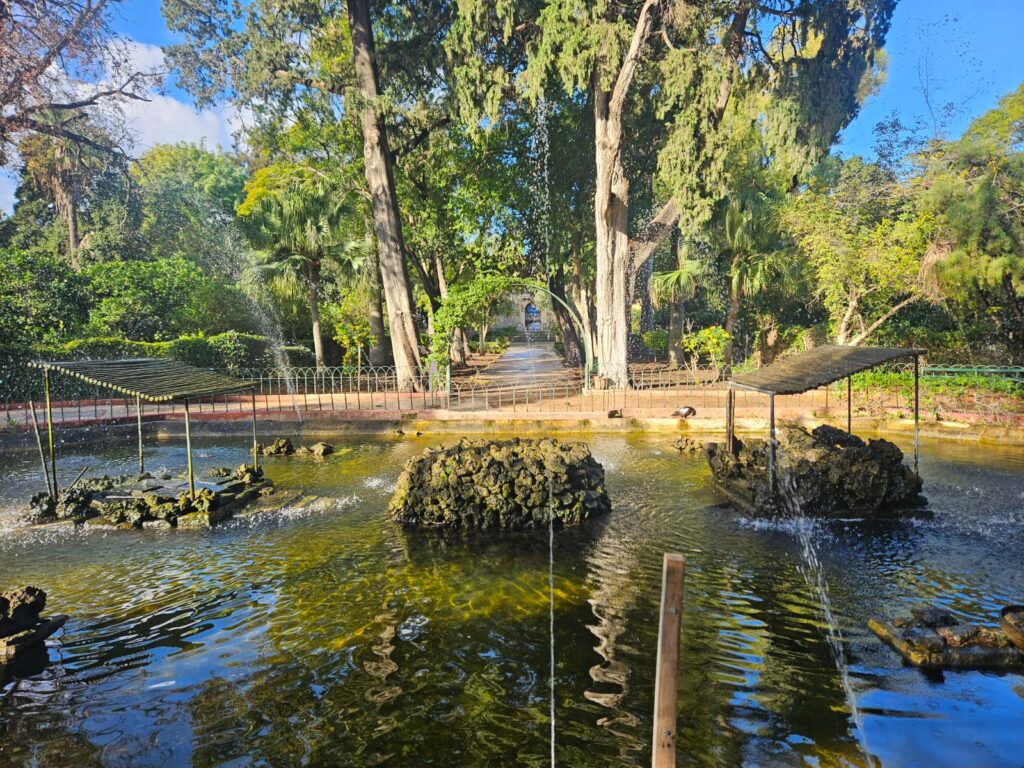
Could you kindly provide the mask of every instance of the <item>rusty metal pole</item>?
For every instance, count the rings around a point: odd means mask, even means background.
[[[726,446],[729,453],[734,453],[735,411],[735,391],[730,387],[727,398],[727,416],[726,420],[727,436]]]
[[[190,426],[189,399],[184,399],[184,409],[185,431],[187,455],[187,469],[190,498],[194,499],[195,495],[193,462],[192,449]]]
[[[918,474],[919,460],[919,381],[920,377],[919,370],[919,356],[914,354],[914,471]]]
[[[776,488],[776,443],[775,436],[776,432],[775,427],[775,393],[769,395],[769,474],[770,490],[773,495]]]
[[[254,467],[258,475],[259,469],[257,426],[257,417],[256,394],[255,387],[252,390],[252,419],[253,455]],[[332,394],[332,403],[333,401],[333,392]]]
[[[138,458],[139,474],[141,475],[145,472],[144,465],[143,439],[142,418],[142,404],[140,396],[136,396],[137,424],[138,448]]]
[[[663,560],[663,573],[656,669],[653,728],[652,768],[676,768],[678,670],[680,629],[683,602],[685,560],[681,554],[665,553]]]
[[[53,496],[55,501],[59,492],[57,477],[55,466],[55,448],[53,432],[53,422],[51,398],[49,372],[49,368],[44,368],[44,382],[45,404],[47,423],[47,436],[49,453],[50,471],[52,480]]]
[[[848,376],[847,379],[847,430],[848,434],[852,434],[852,377]]]

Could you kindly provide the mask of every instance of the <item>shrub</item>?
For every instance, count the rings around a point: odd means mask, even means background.
[[[663,329],[656,329],[644,333],[642,339],[645,346],[652,351],[660,355],[667,354],[668,348],[668,331]]]

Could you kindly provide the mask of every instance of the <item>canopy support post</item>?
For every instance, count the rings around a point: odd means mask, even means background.
[[[55,500],[55,496],[51,482],[50,473],[45,456],[42,444],[38,420],[35,411],[36,407],[34,401],[30,399],[29,403],[36,442],[46,485],[47,493]]]
[[[776,442],[775,437],[776,433],[775,424],[775,394],[771,393],[769,397],[769,473],[770,491],[774,495],[776,487]]]
[[[187,469],[190,499],[194,499],[195,495],[193,460],[190,426],[189,399],[184,399],[184,406],[185,432],[186,441],[187,459]]]
[[[256,391],[254,387],[251,392],[252,394],[252,432],[253,442],[252,449],[254,467],[258,475],[259,467],[257,432],[257,416]]]
[[[847,380],[847,430],[848,434],[852,434],[852,377],[848,375]]]
[[[730,454],[734,453],[734,440],[735,398],[735,390],[730,386],[727,395],[727,403],[726,426],[727,431],[726,442],[726,448]]]
[[[145,473],[144,462],[142,419],[142,405],[141,396],[136,395],[136,402],[137,424],[138,448],[138,460],[139,474],[141,475]]]
[[[47,434],[49,454],[50,472],[52,479],[53,497],[55,501],[59,492],[55,465],[55,452],[53,432],[53,422],[51,398],[49,369],[44,367],[44,383],[45,403],[47,422]]]
[[[914,354],[914,471],[918,474],[919,460],[919,382],[920,378],[919,367],[919,356]]]

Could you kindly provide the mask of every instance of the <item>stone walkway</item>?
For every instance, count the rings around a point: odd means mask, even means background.
[[[571,379],[572,373],[563,364],[552,343],[547,341],[513,342],[501,357],[477,376],[477,381],[492,386],[527,386],[537,384],[559,383]]]

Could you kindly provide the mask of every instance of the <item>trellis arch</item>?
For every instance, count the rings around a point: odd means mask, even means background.
[[[504,293],[515,288],[526,288],[544,293],[563,307],[576,327],[584,344],[585,363],[584,367],[585,387],[589,389],[590,377],[594,362],[590,339],[583,324],[582,319],[572,306],[551,291],[545,283],[534,278],[514,277],[499,275],[481,275],[471,283],[454,289],[450,292],[449,297],[434,316],[434,337],[432,341],[431,358],[439,361],[447,360],[453,334],[456,328],[469,324],[469,317],[497,293]]]

